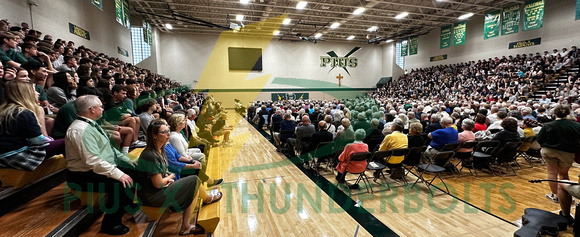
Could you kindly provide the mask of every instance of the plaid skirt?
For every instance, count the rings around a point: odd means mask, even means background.
[[[37,168],[44,160],[46,156],[46,147],[50,145],[48,143],[37,145],[31,145],[25,150],[19,153],[4,158],[0,158],[0,168],[9,168],[28,171],[31,171]]]

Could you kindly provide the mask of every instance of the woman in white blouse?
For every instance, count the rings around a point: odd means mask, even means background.
[[[170,135],[169,142],[178,152],[182,157],[184,157],[202,162],[202,164],[206,163],[204,158],[205,156],[200,149],[196,148],[188,148],[188,143],[184,136],[179,132],[184,129],[187,124],[187,120],[185,119],[185,115],[180,113],[176,113],[171,115],[168,120],[168,125],[169,123],[171,131]]]

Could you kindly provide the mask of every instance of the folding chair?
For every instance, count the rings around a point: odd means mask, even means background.
[[[274,122],[273,124],[272,122],[271,131],[270,129],[271,140],[274,141],[274,133],[279,133],[280,131],[280,122]]]
[[[454,174],[457,178],[459,172],[455,169],[455,165],[454,165],[448,160],[447,159],[446,163],[438,163],[440,162],[444,162],[441,160],[436,161],[435,159],[431,158],[431,162],[439,166],[444,167],[444,168],[449,167],[450,170],[452,174]],[[457,143],[452,143],[448,144],[446,144],[437,152],[455,151],[460,145]]]
[[[391,170],[391,176],[392,178],[392,174],[396,169],[400,168],[403,169],[403,181],[406,185],[406,182],[404,170],[402,162],[404,161],[406,157],[409,153],[409,149],[407,148],[403,148],[401,149],[395,149],[391,150],[392,152],[386,161],[387,165]],[[402,157],[402,158],[398,163],[390,162],[393,157]],[[381,170],[381,174],[384,176],[383,172]]]
[[[479,143],[474,150],[473,155],[472,153],[473,161],[472,159],[474,169],[483,168],[484,168],[484,165],[488,164],[491,160],[493,152],[500,143],[499,141],[491,140],[489,141],[483,141],[479,142]],[[493,172],[492,170],[492,175],[494,175]],[[477,174],[476,172],[476,177],[478,177]]]
[[[312,137],[303,137],[297,140],[296,146],[294,146],[294,154],[297,156],[301,156],[307,148],[308,144],[312,141]],[[302,163],[304,162],[301,157]]]
[[[471,141],[469,142],[465,142],[461,144],[458,148],[459,149],[472,149],[472,151],[470,152],[455,152],[454,156],[452,156],[460,161],[455,165],[458,172],[460,174],[462,169],[467,167],[469,171],[472,176],[473,176],[472,170],[473,166],[473,162],[470,161],[471,158],[474,151],[473,150],[478,144],[480,142],[475,141]],[[461,169],[458,169],[459,165],[462,165]],[[477,178],[477,171],[474,169],[476,176]]]
[[[423,146],[419,147],[415,147],[411,148],[402,163],[404,168],[408,171],[404,175],[407,176],[409,172],[416,176],[418,175],[414,173],[413,174],[412,169],[419,164],[420,164],[423,153],[427,148],[427,146]]]
[[[279,137],[283,135],[289,137],[287,138],[294,137],[294,130],[282,130],[281,129]],[[280,139],[280,149],[284,149],[288,150],[287,145],[287,141],[281,141]]]
[[[372,156],[370,161],[367,166],[367,170],[370,170],[374,172],[380,172],[378,176],[382,176],[385,182],[387,182],[386,178],[382,172],[386,167],[384,160],[386,158],[390,156],[392,152],[392,150],[387,150],[385,151],[375,151]],[[374,181],[376,182],[376,178]]]
[[[516,175],[517,177],[517,174],[513,168],[511,167],[510,163],[514,163],[517,164],[516,160],[517,156],[517,148],[523,143],[520,141],[516,142],[508,142],[501,148],[496,152],[494,152],[493,157],[493,161],[489,164],[498,168],[498,172],[500,172],[500,174],[503,178],[503,173],[499,170],[499,166],[502,165],[505,167],[506,171],[512,170],[515,176]]]
[[[517,149],[517,156],[521,156],[529,163],[530,167],[533,167],[533,160],[531,156],[527,155],[528,150],[530,150],[530,148],[534,142],[535,142],[537,137],[535,136],[527,136],[529,137],[525,137],[521,144]]]
[[[355,141],[351,139],[352,140],[344,140],[336,141],[335,139],[333,150],[335,151],[330,161],[327,164],[326,170],[327,168],[328,170],[329,166],[336,166],[337,164],[339,155],[342,153],[346,145]]]
[[[378,150],[380,144],[382,143],[383,139],[377,138],[373,138],[366,142],[367,146],[368,144],[369,150],[370,152],[374,152]]]
[[[366,160],[368,162],[372,156],[372,153],[368,152],[359,152],[361,153],[356,153],[352,154],[348,160],[344,173],[342,175],[341,180],[345,178],[347,173],[349,173],[348,171],[347,171],[351,161],[364,161]],[[369,181],[368,178],[365,173],[366,169],[359,173],[350,173],[356,175],[357,174],[359,175],[354,184],[355,185],[357,185],[361,180],[364,182],[365,186],[366,192],[368,192],[370,186],[371,186]],[[351,181],[349,180],[344,180],[347,181]]]
[[[445,171],[445,168],[436,165],[434,164],[428,163],[426,164],[420,164],[416,166],[416,169],[420,171],[418,175],[418,179],[415,182],[411,187],[413,187],[417,182],[421,181],[425,183],[431,194],[433,197],[433,194],[430,187],[433,186],[433,182],[437,177],[443,183],[447,191],[446,193],[449,193],[447,186],[441,177],[440,173]],[[447,161],[453,156],[454,152],[452,151],[448,151],[444,152],[438,152],[432,159],[435,160]],[[423,177],[423,174],[427,172],[432,173],[435,175],[428,183]]]
[[[316,175],[319,176],[320,174],[318,167],[320,160],[320,158],[327,157],[332,154],[333,141],[328,141],[330,142],[322,142],[317,145],[314,151],[313,151],[309,154],[313,154],[313,158],[312,156],[309,162],[309,164],[310,168],[314,169]]]

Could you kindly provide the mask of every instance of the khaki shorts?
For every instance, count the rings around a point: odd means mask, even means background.
[[[544,147],[542,147],[541,152],[542,157],[546,162],[551,163],[555,163],[560,167],[571,167],[573,163],[575,158],[575,154],[562,151],[550,148]]]
[[[580,199],[580,185],[569,185],[566,189],[570,195],[578,199]]]

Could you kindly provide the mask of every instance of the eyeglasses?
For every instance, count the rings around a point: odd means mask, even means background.
[[[170,134],[171,131],[169,130],[165,130],[163,131],[159,131],[158,134]]]

